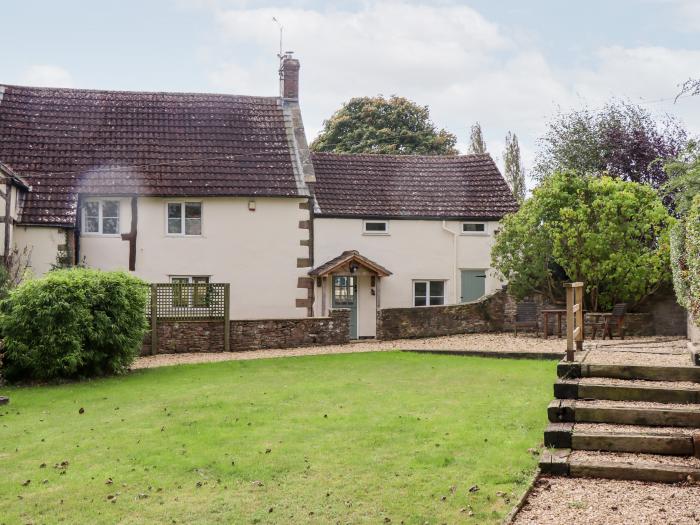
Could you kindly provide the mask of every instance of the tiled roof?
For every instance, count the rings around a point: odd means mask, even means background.
[[[6,86],[0,85],[0,159],[31,186],[22,209],[21,223],[69,225],[75,222],[78,193],[116,195],[123,194],[209,196],[223,195],[296,196],[307,191],[298,179],[291,153],[291,146],[281,99],[274,97],[253,97],[207,94],[123,92]]]
[[[366,257],[361,255],[358,251],[354,250],[345,251],[338,256],[315,268],[308,273],[312,276],[323,276],[332,272],[336,269],[353,261],[375,273],[382,277],[391,275],[393,273],[377,263]]]
[[[315,193],[321,216],[350,217],[380,217],[393,218],[410,217],[476,219],[499,219],[505,214],[517,210],[517,204],[511,192],[490,155],[429,156],[314,153],[312,157],[316,176]]]

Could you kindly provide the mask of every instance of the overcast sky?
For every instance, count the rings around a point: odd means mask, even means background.
[[[309,140],[314,138],[326,118],[351,96],[400,94],[430,108],[434,123],[458,135],[460,149],[466,151],[469,125],[478,120],[484,129],[488,149],[500,163],[506,131],[511,130],[519,136],[526,166],[531,164],[537,148],[536,141],[555,112],[585,106],[598,108],[612,97],[625,97],[657,114],[667,112],[679,118],[693,134],[700,134],[700,97],[687,97],[674,104],[678,84],[692,76],[700,77],[700,0],[591,0],[572,2],[559,0],[385,1],[347,1],[113,0],[2,0],[0,42],[0,83],[107,89],[220,92],[259,95],[277,95],[278,26],[271,19],[273,15],[284,25],[284,50],[293,50],[301,61],[301,104]]]

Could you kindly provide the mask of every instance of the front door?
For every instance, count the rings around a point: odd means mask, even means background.
[[[485,281],[486,279],[485,270],[461,270],[461,298],[460,302],[464,303],[474,301],[479,299],[485,295]]]
[[[357,282],[355,276],[333,276],[332,303],[332,308],[341,308],[350,310],[350,339],[357,339]]]

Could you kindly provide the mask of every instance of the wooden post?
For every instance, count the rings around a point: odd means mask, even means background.
[[[230,287],[230,283],[225,283],[224,286],[224,351],[229,352],[230,350]]]
[[[566,361],[574,361],[574,350],[582,350],[583,346],[583,335],[584,331],[583,316],[583,282],[565,283],[566,292],[567,340]]]
[[[157,297],[157,284],[153,283],[151,286],[151,355],[156,355],[157,351],[158,344],[157,321],[158,312]]]
[[[328,315],[326,309],[327,298],[326,297],[326,277],[324,276],[325,277],[321,277],[321,285],[322,307],[321,317],[325,317]]]
[[[584,314],[583,307],[584,303],[583,298],[583,285],[576,288],[576,303],[578,308],[576,312],[576,325],[579,330],[576,339],[576,350],[580,352],[583,348],[584,334],[585,330],[584,323]]]

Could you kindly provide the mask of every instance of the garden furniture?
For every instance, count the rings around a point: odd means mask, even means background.
[[[517,338],[518,327],[531,328],[535,329],[536,336],[539,336],[539,328],[537,306],[533,301],[525,301],[516,304],[516,313],[514,325],[515,331],[515,335]]]
[[[618,303],[614,305],[612,312],[606,313],[591,313],[592,320],[591,325],[593,329],[592,334],[592,339],[595,339],[598,329],[598,328],[602,328],[603,338],[604,340],[607,335],[611,340],[613,337],[613,326],[616,326],[618,335],[620,339],[624,339],[624,322],[627,305],[626,303]]]

